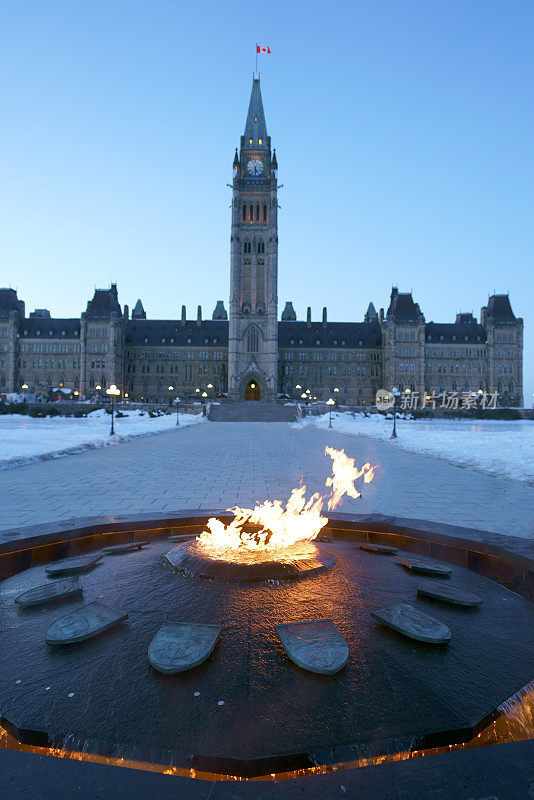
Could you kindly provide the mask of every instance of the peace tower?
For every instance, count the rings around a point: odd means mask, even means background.
[[[277,228],[277,164],[275,150],[271,155],[271,140],[267,133],[261,93],[259,75],[254,75],[244,134],[241,138],[240,152],[236,151],[233,166],[233,181],[228,360],[228,397],[238,400],[245,399],[275,400],[277,393],[278,330],[277,311],[278,233]]]

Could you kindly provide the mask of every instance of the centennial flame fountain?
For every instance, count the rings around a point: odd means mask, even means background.
[[[184,544],[167,554],[168,561],[176,568],[194,576],[216,577],[229,580],[248,581],[299,577],[328,568],[336,561],[335,557],[314,542],[329,521],[323,513],[325,502],[329,512],[337,507],[345,495],[356,500],[362,495],[355,487],[356,480],[361,479],[367,484],[373,480],[376,468],[366,462],[361,468],[355,467],[355,460],[339,450],[327,446],[324,453],[332,458],[332,476],[327,478],[325,485],[330,491],[327,497],[316,492],[306,499],[306,485],[294,488],[284,508],[282,501],[265,501],[252,509],[236,507],[229,509],[234,518],[228,525],[216,518],[209,518],[207,527],[193,543]]]
[[[367,463],[360,467],[342,450],[324,448],[333,470],[322,491],[308,495],[305,484],[293,489],[287,501],[266,500],[251,508],[233,508],[210,516],[199,511],[158,521],[103,522],[99,529],[73,529],[67,551],[65,529],[33,539],[30,554],[23,554],[15,569],[16,542],[6,561],[9,576],[0,585],[0,645],[10,656],[0,667],[0,746],[196,777],[285,777],[410,758],[431,753],[532,736],[532,690],[515,695],[532,680],[534,648],[527,634],[534,624],[533,603],[487,578],[479,545],[445,536],[416,530],[412,520],[396,527],[376,518],[334,513],[344,496],[353,499],[384,470]],[[157,673],[149,650],[165,626],[218,629],[206,657],[178,675]],[[441,587],[456,584],[484,601],[470,610],[418,594],[419,576],[385,553],[397,548],[407,557],[436,555],[452,564],[453,580],[441,577]],[[59,646],[45,643],[44,632],[70,613],[75,613],[97,598],[122,615],[115,628],[79,644]],[[329,649],[333,627],[346,652],[338,670],[316,675],[291,655],[281,630],[311,623],[329,623],[312,645]],[[386,605],[412,603],[450,629],[451,642],[437,645],[405,638],[372,616]],[[47,569],[60,567],[59,555],[87,555],[78,593],[35,609],[19,607],[14,599],[47,583]],[[95,553],[95,549],[110,543],[148,546],[122,555]],[[189,538],[171,549],[168,533]]]

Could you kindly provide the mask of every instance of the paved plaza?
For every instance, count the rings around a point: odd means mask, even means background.
[[[211,423],[178,429],[95,450],[0,472],[1,529],[94,515],[160,512],[167,514],[184,509],[224,509],[236,504],[248,506],[258,499],[285,500],[302,477],[310,493],[324,490],[325,479],[330,473],[331,459],[324,455],[325,444],[344,449],[360,465],[367,462],[380,465],[374,482],[362,488],[363,496],[360,500],[345,499],[340,510],[353,513],[379,513],[431,520],[529,538],[534,536],[534,489],[518,481],[500,479],[449,464],[439,459],[406,452],[387,442],[310,427],[299,429],[287,423]]]

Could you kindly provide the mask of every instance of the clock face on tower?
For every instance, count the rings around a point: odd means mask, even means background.
[[[247,164],[247,171],[250,175],[257,176],[261,175],[263,171],[263,162],[259,159],[250,159]]]

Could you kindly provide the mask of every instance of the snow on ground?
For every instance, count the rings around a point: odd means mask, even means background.
[[[115,436],[110,436],[111,417],[103,408],[90,413],[84,418],[77,418],[60,416],[41,418],[35,418],[24,415],[0,415],[0,470],[33,461],[59,457],[75,452],[125,441],[137,436],[149,435],[174,428],[176,424],[176,414],[172,413],[152,418],[145,412],[138,410],[126,411],[124,417],[115,418],[114,426]],[[205,421],[205,417],[199,415],[180,413],[180,426],[184,427]]]
[[[534,421],[526,420],[510,421],[488,420],[397,419],[397,440],[391,440],[392,445],[410,451],[441,458],[449,462],[493,475],[520,480],[534,485]],[[379,414],[366,415],[335,412],[332,416],[332,428],[344,433],[388,440],[391,436],[393,421]],[[293,427],[302,427],[309,424],[322,428],[329,428],[329,414],[316,417],[307,417],[296,423]]]

